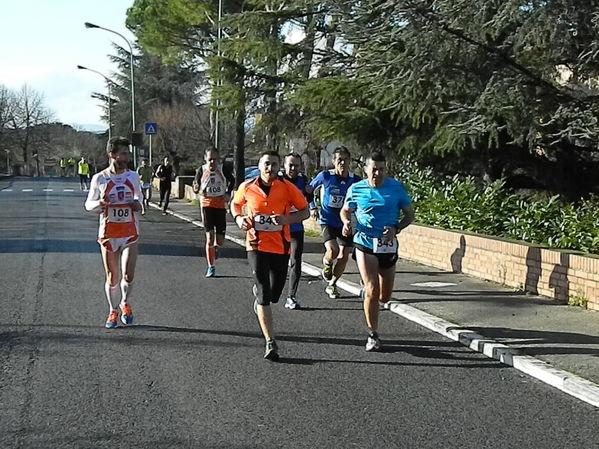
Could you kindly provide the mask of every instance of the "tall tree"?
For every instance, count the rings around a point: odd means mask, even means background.
[[[48,123],[52,120],[52,114],[48,108],[44,105],[43,96],[26,85],[23,85],[19,91],[15,92],[10,101],[10,115],[8,119],[7,128],[11,131],[11,135],[21,152],[24,164],[25,175],[32,172],[30,165],[30,156],[32,147],[41,140],[43,136],[40,132],[40,125]]]

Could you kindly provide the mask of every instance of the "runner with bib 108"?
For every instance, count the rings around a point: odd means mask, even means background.
[[[214,148],[208,148],[204,155],[205,164],[197,169],[193,183],[193,191],[201,196],[199,205],[206,234],[205,253],[208,266],[205,277],[216,277],[215,263],[219,248],[224,245],[226,230],[226,204],[235,182],[234,178],[223,171],[218,150]]]
[[[129,324],[133,322],[132,310],[128,300],[132,289],[138,250],[138,219],[137,214],[142,208],[142,196],[138,173],[128,169],[130,141],[124,137],[113,137],[108,141],[107,150],[110,164],[108,168],[94,175],[85,205],[86,211],[100,212],[98,239],[106,275],[105,293],[109,304],[109,315],[105,324],[106,328],[115,328],[118,323],[118,310],[116,306],[119,294],[121,298],[119,304],[122,324]],[[122,281],[120,275],[121,267],[123,272]]]
[[[353,240],[355,245],[356,259],[361,278],[364,284],[364,310],[368,334],[365,351],[376,351],[382,347],[378,334],[379,303],[387,303],[392,296],[395,274],[395,266],[398,259],[398,243],[396,235],[414,220],[414,208],[404,186],[401,182],[385,176],[386,172],[386,161],[383,153],[375,152],[368,157],[364,169],[368,178],[350,186],[340,216],[343,223],[343,236],[352,236],[351,214],[355,212],[356,228]]]

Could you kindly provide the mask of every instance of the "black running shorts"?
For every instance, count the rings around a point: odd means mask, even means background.
[[[346,237],[342,235],[342,228],[333,227],[328,225],[321,225],[321,232],[323,239],[324,243],[331,240],[336,240],[339,246],[349,247],[353,246],[353,235]]]
[[[218,234],[225,234],[226,230],[226,210],[222,208],[207,207],[203,207],[202,210],[203,224],[206,232],[214,231]]]
[[[373,250],[362,245],[355,243],[355,249],[361,251],[366,254],[374,255],[378,260],[379,268],[383,269],[387,269],[392,267],[396,264],[398,260],[398,256],[397,252],[393,253],[377,254],[374,253]]]

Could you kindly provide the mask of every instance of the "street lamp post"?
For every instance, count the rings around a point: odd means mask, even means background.
[[[113,30],[106,28],[87,22],[84,23],[86,28],[96,28],[104,30],[110,32],[119,36],[124,39],[129,47],[130,51],[130,67],[131,89],[131,107],[132,129],[132,137],[135,132],[136,128],[135,115],[135,101],[134,78],[134,69],[133,48],[131,43],[126,37],[119,33]],[[133,150],[134,162],[134,166],[137,167],[136,158],[136,151],[135,146],[132,146]]]
[[[108,88],[108,122],[109,126],[108,131],[108,138],[110,139],[112,135],[111,128],[112,128],[111,113],[112,106],[111,87],[111,80],[106,76],[100,72],[77,64],[77,68],[81,70],[87,70],[95,73],[101,76],[106,80]]]
[[[220,151],[220,112],[219,110],[221,101],[217,100],[215,115],[215,123],[214,144],[215,148]],[[223,7],[222,0],[219,0],[218,5],[218,16],[217,39],[217,53],[220,58],[221,55],[221,50],[220,50],[222,35],[222,17]],[[221,85],[220,75],[217,81],[217,85]]]

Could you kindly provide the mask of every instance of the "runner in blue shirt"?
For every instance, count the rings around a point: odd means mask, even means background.
[[[319,214],[314,202],[310,203],[312,217],[316,218],[320,215],[321,232],[326,250],[323,259],[323,266],[322,273],[323,277],[328,283],[325,291],[331,299],[335,299],[339,296],[336,285],[337,281],[343,274],[353,245],[351,235],[345,236],[342,233],[343,224],[339,214],[344,202],[345,196],[348,189],[352,184],[361,180],[361,178],[349,172],[351,157],[349,150],[343,146],[338,146],[333,153],[333,161],[334,169],[320,172],[311,182],[307,190],[310,194],[320,186],[321,209]]]
[[[368,157],[365,166],[366,179],[350,186],[340,215],[343,222],[343,234],[349,237],[352,233],[351,224],[351,213],[354,212],[356,217],[356,231],[353,239],[356,249],[356,260],[364,286],[364,311],[369,334],[366,345],[366,351],[378,351],[381,345],[378,333],[379,302],[387,303],[392,295],[395,273],[395,267],[398,257],[398,244],[396,235],[414,220],[414,208],[403,184],[386,176],[386,162],[383,153],[375,152]]]
[[[292,310],[300,308],[300,304],[296,297],[298,287],[301,276],[301,262],[304,246],[304,227],[302,222],[290,224],[291,240],[291,252],[288,273],[289,278],[288,289],[288,296],[285,303],[285,308]],[[308,185],[308,180],[306,176],[300,172],[301,168],[301,156],[296,153],[289,153],[284,160],[284,178],[294,184],[304,195],[308,201],[312,201],[313,195],[306,192]]]

